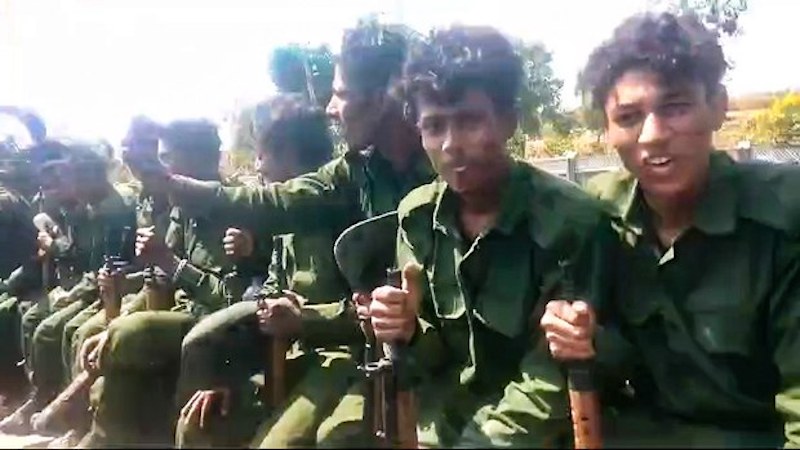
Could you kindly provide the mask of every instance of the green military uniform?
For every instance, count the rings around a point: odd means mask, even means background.
[[[62,355],[62,339],[70,341],[72,336],[64,336],[66,325],[77,316],[85,321],[101,308],[98,300],[93,303],[97,296],[96,271],[102,266],[105,253],[106,236],[121,236],[125,228],[133,228],[135,223],[133,199],[126,190],[113,189],[102,201],[94,205],[90,205],[66,215],[65,226],[69,247],[62,255],[57,265],[62,267],[66,264],[73,273],[84,275],[72,291],[75,295],[72,302],[43,319],[36,328],[33,334],[30,357],[31,363],[33,384],[41,395],[40,399],[49,401],[71,377],[69,367],[64,368],[64,359]],[[89,310],[90,314],[79,315],[83,310]],[[31,310],[38,312],[38,306],[32,306]]]
[[[66,325],[62,342],[62,354],[66,371],[74,376],[80,372],[77,356],[84,341],[90,337],[106,329],[107,319],[99,301],[94,303],[92,308],[88,308],[83,311]],[[166,201],[156,202],[153,197],[142,190],[141,186],[136,183],[126,183],[124,187],[137,195],[136,214],[136,228],[146,227],[151,225],[155,225],[157,235],[161,236],[165,235],[169,222],[170,208]],[[131,312],[144,309],[145,304],[141,278],[124,284],[123,292],[135,292],[123,296],[121,314],[127,314]]]
[[[196,390],[228,385],[234,389],[235,407],[227,417],[218,419],[206,436],[197,435],[197,430],[179,428],[176,439],[179,446],[210,445],[241,445],[252,439],[258,425],[270,411],[256,405],[249,378],[268,369],[266,357],[267,340],[259,330],[256,315],[256,301],[240,301],[203,319],[187,336],[183,347],[184,367],[181,374],[179,399],[188,399]],[[269,277],[263,285],[263,294],[271,297],[280,296],[285,289],[295,292],[309,301],[303,306],[307,322],[312,329],[315,321],[313,305],[323,301],[345,297],[347,291],[333,260],[332,250],[334,237],[322,235],[281,235],[274,239],[272,261],[269,265]],[[303,341],[290,352],[290,374],[287,378],[291,385],[301,384],[305,369],[313,365],[308,360],[317,360],[312,348]],[[212,374],[190,370],[200,365],[200,358],[204,359],[202,366],[214,369]],[[318,346],[325,343],[317,341]]]
[[[515,160],[495,224],[470,243],[460,233],[457,196],[441,180],[414,190],[398,206],[397,268],[413,261],[422,267],[422,300],[416,334],[409,345],[410,369],[418,381],[413,390],[418,401],[418,438],[424,447],[554,447],[567,445],[570,427],[566,383],[558,364],[551,359],[538,324],[546,303],[562,282],[561,261],[570,261],[577,292],[600,307],[610,292],[604,271],[613,269],[603,260],[615,243],[609,219],[598,204],[573,185]],[[369,445],[362,420],[364,405],[363,386],[354,386],[318,430],[318,446]]]
[[[0,186],[0,247],[3,251],[0,257],[0,276],[2,283],[0,297],[0,386],[0,395],[16,395],[11,390],[18,390],[25,375],[17,365],[22,358],[20,338],[20,326],[21,312],[19,306],[19,297],[38,285],[38,266],[33,258],[38,248],[36,238],[37,232],[32,223],[32,213],[30,205],[25,198],[8,188]],[[36,277],[25,276],[25,273],[37,275]]]
[[[94,386],[91,401],[95,408],[93,428],[85,443],[92,446],[118,445],[165,444],[172,440],[176,412],[174,408],[175,383],[179,368],[181,340],[198,319],[225,306],[227,300],[240,298],[247,283],[242,277],[230,277],[232,266],[226,262],[221,240],[227,226],[208,215],[188,216],[178,207],[172,209],[165,240],[176,256],[186,261],[185,265],[180,265],[173,278],[176,304],[170,311],[139,311],[117,318],[108,325],[108,341],[101,358],[103,381]]]
[[[619,263],[620,289],[617,303],[619,330],[635,350],[625,368],[635,395],[633,404],[623,406],[605,430],[607,446],[736,447],[800,446],[800,251],[800,171],[795,167],[755,164],[735,164],[726,154],[715,152],[711,157],[709,183],[697,207],[692,226],[667,249],[660,245],[651,224],[653,214],[644,201],[635,177],[625,172],[600,175],[591,181],[588,190],[613,203],[625,226],[619,230],[624,245]]]
[[[217,190],[213,200],[205,198],[203,203],[225,214],[238,214],[239,220],[251,224],[253,230],[266,231],[267,235],[294,232],[292,240],[277,253],[283,260],[275,267],[291,277],[286,284],[310,300],[303,308],[303,331],[302,344],[307,353],[290,355],[288,380],[297,380],[286,407],[263,423],[253,444],[265,447],[313,444],[315,431],[332,401],[340,394],[335,387],[348,384],[355,368],[349,351],[335,347],[363,341],[353,313],[345,301],[321,303],[337,299],[343,291],[343,283],[331,258],[333,239],[343,228],[361,219],[395,209],[400,199],[413,188],[431,180],[434,175],[427,158],[421,151],[408,173],[398,174],[379,152],[372,148],[361,152],[352,151],[309,174],[281,183],[274,183],[267,186]],[[243,385],[232,380],[264,369],[262,353],[263,341],[258,338],[255,302],[243,302],[205,319],[184,341],[182,374],[194,374],[191,380],[184,377],[179,403],[184,404],[196,390],[228,385]],[[247,426],[234,439],[247,439]],[[180,436],[186,430],[179,430],[179,441],[185,445],[190,440]],[[315,347],[326,347],[325,351],[308,352]],[[267,282],[268,294],[276,285]],[[229,375],[219,374],[217,368],[223,368]]]

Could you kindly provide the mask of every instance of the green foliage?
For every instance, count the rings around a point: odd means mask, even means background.
[[[705,24],[718,33],[733,36],[741,33],[741,26],[739,20],[741,14],[747,11],[748,7],[748,0],[651,0],[651,5],[665,5],[674,12],[693,13],[703,20]]]
[[[524,133],[531,135],[540,135],[543,122],[560,120],[563,116],[560,112],[560,90],[563,85],[563,81],[557,78],[552,68],[552,54],[540,43],[526,43],[522,41],[516,41],[515,47],[523,62],[524,76],[519,102],[520,110],[520,125]]]
[[[310,99],[312,95],[318,105],[324,108],[327,104],[331,96],[331,89],[334,71],[333,55],[328,47],[324,45],[317,47],[302,46],[297,44],[290,44],[273,50],[270,58],[269,69],[271,78],[280,93],[299,93]]]
[[[575,142],[575,136],[572,132],[565,135],[554,134],[545,136],[543,140],[545,153],[549,156],[562,156],[571,151],[575,150],[576,143]]]
[[[748,122],[747,130],[752,137],[752,140],[759,144],[785,145],[800,146],[800,93],[789,93],[773,102],[769,109],[757,115]]]

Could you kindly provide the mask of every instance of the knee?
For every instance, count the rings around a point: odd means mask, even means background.
[[[49,340],[53,338],[57,331],[57,325],[51,316],[38,324],[35,328],[31,339],[35,342],[40,342],[43,340]]]
[[[207,348],[225,341],[230,334],[235,334],[239,330],[243,328],[247,328],[249,320],[255,321],[255,311],[256,307],[254,302],[240,302],[222,310],[216,312],[204,318],[191,329],[184,338],[182,344],[182,353],[187,354],[201,348]]]

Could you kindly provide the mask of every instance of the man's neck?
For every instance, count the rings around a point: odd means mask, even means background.
[[[653,225],[660,239],[665,246],[670,246],[685,231],[691,226],[697,205],[704,188],[704,182],[684,192],[667,197],[662,197],[650,195],[645,192],[644,197],[645,201],[654,214]]]
[[[462,230],[470,240],[475,239],[479,234],[493,225],[501,211],[502,205],[502,198],[510,179],[510,167],[507,167],[495,181],[485,183],[488,188],[475,192],[465,192],[458,195],[459,209],[459,219]]]
[[[414,130],[405,122],[403,118],[391,113],[387,113],[378,129],[377,135],[374,141],[375,150],[380,152],[382,156],[388,160],[395,172],[403,173],[409,169],[416,157],[422,150],[420,139]]]

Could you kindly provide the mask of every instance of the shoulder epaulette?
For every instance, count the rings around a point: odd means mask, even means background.
[[[444,188],[444,182],[436,181],[431,183],[419,186],[409,192],[400,202],[397,209],[399,219],[401,222],[415,211],[420,209],[425,206],[429,206],[434,207],[438,197]]]
[[[738,184],[739,212],[740,216],[782,231],[793,237],[800,237],[800,166],[779,164],[757,163],[738,163],[736,170],[737,175],[734,181]]]

